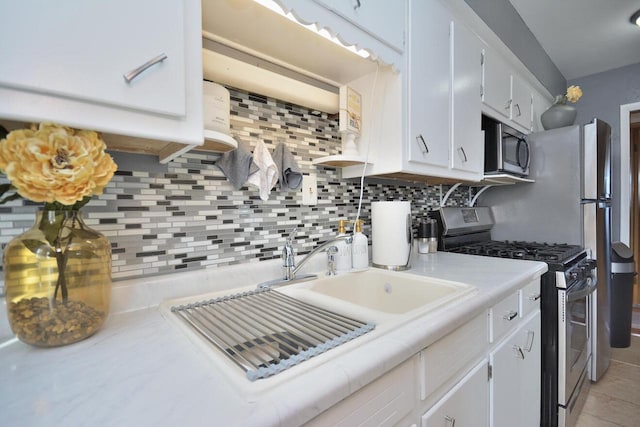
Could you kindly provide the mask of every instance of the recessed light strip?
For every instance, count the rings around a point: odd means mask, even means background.
[[[363,58],[367,58],[371,55],[365,49],[359,49],[354,45],[345,45],[336,37],[332,35],[325,29],[321,29],[315,24],[304,24],[299,22],[291,12],[285,13],[279,5],[273,0],[254,0],[255,2],[268,9],[313,32],[339,46]]]

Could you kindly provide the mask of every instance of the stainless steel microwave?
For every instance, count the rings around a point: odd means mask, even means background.
[[[527,142],[524,134],[499,121],[487,116],[482,115],[482,130],[484,131],[485,145],[485,174],[507,173],[522,176],[528,176],[531,153],[529,144]]]

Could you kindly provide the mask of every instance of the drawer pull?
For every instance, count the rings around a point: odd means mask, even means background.
[[[161,53],[161,54],[151,59],[145,63],[138,67],[124,74],[123,77],[126,83],[130,83],[137,77],[146,70],[151,67],[166,60],[168,57],[165,53]]]
[[[503,319],[509,321],[510,321],[517,317],[518,316],[518,312],[516,311],[510,311],[509,313],[503,316]]]
[[[424,148],[423,153],[424,154],[428,154],[429,152],[429,150],[425,140],[421,133],[420,136],[419,134],[416,138],[416,140],[419,144],[420,142]]]
[[[459,147],[458,150],[459,156],[462,162],[463,161],[465,164],[468,160],[468,159],[465,151],[463,147]]]
[[[452,417],[448,415],[445,415],[445,421],[446,425],[451,427],[455,427],[456,420],[455,417]]]
[[[541,294],[539,293],[537,294],[533,294],[528,297],[529,300],[532,301],[536,301],[540,299],[541,298]]]
[[[522,359],[525,359],[525,356],[523,351],[521,347],[517,345],[513,345],[513,349],[515,357]]]
[[[533,346],[535,334],[536,333],[532,330],[528,330],[527,333],[527,343],[525,347],[525,349],[527,352],[531,352]]]

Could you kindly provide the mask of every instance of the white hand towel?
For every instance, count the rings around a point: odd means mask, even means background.
[[[259,169],[257,172],[250,174],[247,180],[247,184],[257,187],[259,190],[261,200],[268,200],[270,192],[277,182],[279,173],[276,165],[266,146],[262,140],[258,140],[253,152],[253,162],[257,165]]]

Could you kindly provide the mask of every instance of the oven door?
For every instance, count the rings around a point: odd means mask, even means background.
[[[596,285],[592,277],[588,277],[565,289],[558,289],[558,403],[563,406],[567,405],[568,401],[579,382],[580,378],[591,355],[591,331],[590,327],[591,307],[591,298]]]

